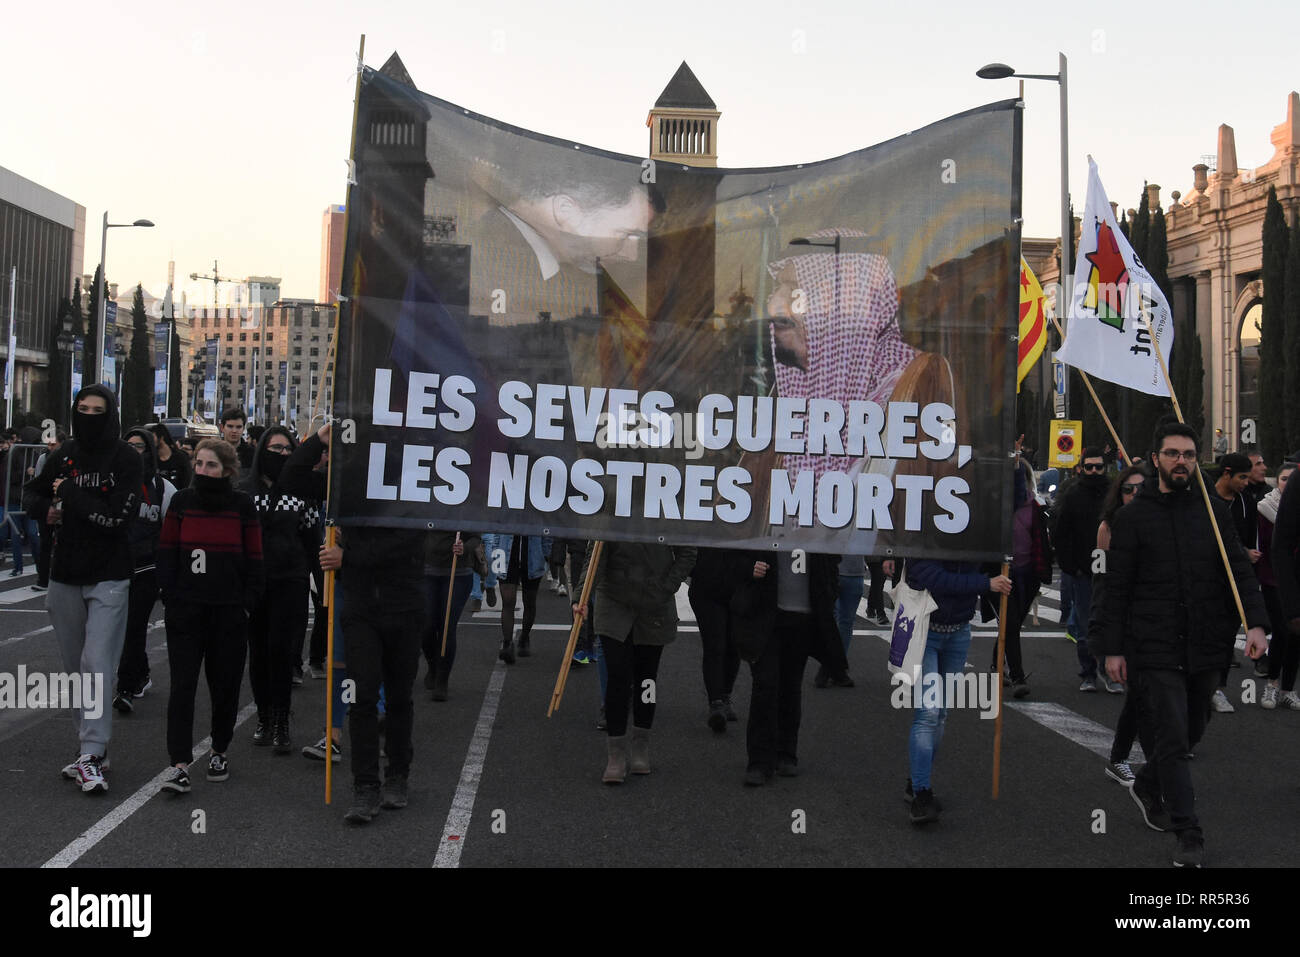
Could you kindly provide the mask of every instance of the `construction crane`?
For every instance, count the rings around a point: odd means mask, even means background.
[[[211,275],[202,275],[195,273],[190,273],[190,279],[195,281],[200,280],[213,281],[214,289],[213,306],[216,307],[218,303],[218,298],[219,284],[226,283],[240,285],[245,281],[241,279],[235,279],[219,276],[218,262],[214,259],[213,271]]]

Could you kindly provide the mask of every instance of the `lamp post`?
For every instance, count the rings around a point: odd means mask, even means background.
[[[133,227],[152,228],[156,224],[146,219],[138,219],[130,223],[113,224],[108,222],[108,211],[104,212],[101,239],[101,253],[98,288],[98,306],[96,344],[97,343],[94,374],[94,381],[102,381],[106,328],[106,291],[105,287],[106,277],[106,241],[108,228],[129,228]]]
[[[60,355],[67,355],[68,373],[67,385],[68,401],[71,402],[72,398],[73,350],[75,342],[70,314],[65,314],[63,320],[60,332],[56,339],[56,344]]]
[[[1013,67],[999,63],[988,64],[977,71],[976,75],[983,79],[1000,79],[1012,77],[1027,79],[1054,81],[1059,84],[1061,203],[1061,295],[1057,304],[1057,314],[1063,331],[1068,328],[1069,303],[1073,293],[1070,271],[1072,267],[1069,256],[1073,230],[1069,208],[1068,163],[1068,122],[1067,59],[1064,53],[1059,53],[1059,74],[1053,75],[1018,74]],[[1068,381],[1067,377],[1066,408],[1068,414]]]

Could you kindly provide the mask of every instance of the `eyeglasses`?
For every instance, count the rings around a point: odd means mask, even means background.
[[[1085,463],[1080,466],[1080,470],[1084,472],[1103,472],[1105,468],[1105,464],[1089,464]]]
[[[146,444],[138,441],[128,441],[127,444],[137,451],[142,453],[146,448]]]
[[[266,447],[266,451],[278,454],[287,454],[291,452],[292,448],[289,444],[276,444],[272,445],[268,444]]]
[[[1172,449],[1162,449],[1157,453],[1162,457],[1170,461],[1176,461],[1180,459],[1186,462],[1195,462],[1199,454],[1194,450],[1179,451]]]
[[[1142,483],[1126,483],[1121,486],[1121,495],[1130,495],[1135,494],[1142,487]]]

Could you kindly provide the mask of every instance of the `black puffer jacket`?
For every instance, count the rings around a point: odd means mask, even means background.
[[[1082,476],[1067,487],[1054,508],[1051,531],[1052,543],[1061,570],[1071,576],[1088,578],[1091,574],[1092,559],[1103,507],[1109,484],[1104,477]]]
[[[1239,620],[1201,492],[1194,487],[1162,494],[1156,478],[1150,478],[1133,501],[1119,510],[1114,518],[1108,554],[1100,649],[1106,655],[1124,655],[1132,667],[1178,669],[1192,672],[1217,669],[1229,665]],[[1268,617],[1253,569],[1238,537],[1226,503],[1211,494],[1212,507],[1228,553],[1249,626],[1268,627]]]

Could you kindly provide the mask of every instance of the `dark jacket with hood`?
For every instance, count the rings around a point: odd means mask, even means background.
[[[276,426],[267,429],[260,438],[241,490],[252,498],[262,526],[262,543],[267,579],[271,581],[308,578],[309,570],[300,535],[303,528],[313,527],[317,516],[309,507],[309,502],[300,495],[286,492],[281,485],[282,471],[290,457],[266,452],[266,446],[272,437],[292,437],[286,428]],[[272,480],[269,486],[263,480],[263,476]]]
[[[1054,507],[1051,531],[1051,539],[1061,571],[1074,577],[1089,578],[1104,501],[1110,484],[1105,475],[1091,475],[1083,474],[1066,488]]]
[[[124,440],[133,435],[141,438],[146,444],[145,452],[139,454],[143,471],[140,485],[136,515],[127,527],[135,573],[140,573],[154,568],[155,554],[165,512],[175,491],[174,486],[156,472],[154,436],[146,429],[136,428],[127,432]]]
[[[1206,671],[1228,666],[1240,622],[1201,492],[1193,487],[1161,493],[1158,478],[1149,478],[1133,501],[1119,509],[1112,523],[1100,634],[1094,643],[1105,656],[1126,656],[1130,667]],[[1210,499],[1250,627],[1269,627],[1268,617],[1254,571],[1238,537],[1226,503],[1212,494]]]
[[[65,584],[84,585],[131,579],[134,569],[127,528],[135,515],[143,471],[140,456],[119,438],[120,428],[116,396],[109,387],[96,384],[84,388],[77,393],[78,402],[90,394],[105,398],[108,410],[101,415],[88,415],[72,410],[72,435],[55,454],[47,457],[40,474],[32,480],[30,490],[38,514],[55,504],[61,505],[62,521],[54,527],[54,546],[51,562],[51,579]],[[53,482],[63,479],[56,494]]]
[[[176,490],[187,488],[191,483],[193,476],[193,468],[188,456],[177,447],[164,426],[155,426],[159,431],[154,433],[155,443],[155,461],[156,471],[173,485]],[[172,453],[165,463],[161,458],[161,447],[164,443]]]

